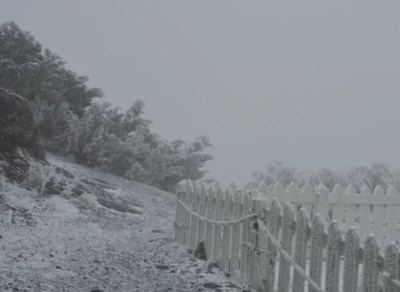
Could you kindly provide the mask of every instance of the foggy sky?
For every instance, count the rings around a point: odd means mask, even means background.
[[[14,20],[22,29],[30,31],[42,44],[61,56],[76,73],[90,76],[91,85],[100,87],[105,91],[107,100],[125,110],[138,98],[146,102],[146,115],[155,122],[154,130],[164,138],[190,140],[201,134],[208,135],[215,148],[212,153],[217,159],[208,165],[211,175],[226,184],[233,180],[242,185],[248,180],[253,170],[263,169],[268,162],[280,159],[288,165],[314,170],[324,167],[338,169],[350,165],[367,165],[376,160],[383,160],[392,168],[400,168],[400,1],[285,1],[201,0],[196,1],[174,0],[74,0],[64,1],[46,0],[24,1],[0,0],[0,22]]]

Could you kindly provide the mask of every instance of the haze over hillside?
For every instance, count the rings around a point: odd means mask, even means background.
[[[384,160],[390,167],[399,168],[398,152],[399,146],[398,123],[400,60],[397,53],[400,49],[398,34],[400,2],[384,3],[366,0],[362,3],[303,1],[294,3],[272,2],[248,2],[233,0],[228,3],[216,1],[119,1],[95,0],[58,2],[39,0],[33,2],[7,1],[0,11],[0,20],[15,20],[23,29],[31,31],[38,40],[68,61],[68,68],[91,78],[90,86],[102,87],[108,101],[127,110],[136,98],[146,101],[146,113],[154,122],[154,130],[163,137],[172,140],[179,138],[188,141],[201,134],[208,135],[215,148],[212,153],[217,159],[207,167],[218,180],[226,184],[234,180],[240,185],[245,183],[254,169],[262,170],[269,161],[282,160],[287,165],[313,170],[325,167],[339,169],[345,166],[369,165],[375,160]]]

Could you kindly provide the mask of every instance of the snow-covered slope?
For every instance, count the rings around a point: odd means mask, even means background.
[[[175,213],[175,200],[174,195],[146,186],[102,173],[61,160],[55,157],[49,157],[51,164],[65,169],[74,176],[67,181],[63,195],[43,196],[35,190],[29,191],[0,181],[0,291],[36,291],[40,292],[53,291],[90,292],[167,291],[241,291],[231,285],[218,269],[209,267],[207,263],[194,259],[185,247],[177,245],[173,240],[174,233],[173,224]],[[78,196],[66,195],[75,186],[84,182],[88,185],[97,183],[95,190],[100,188],[110,197],[134,207],[135,212],[127,213],[119,212],[100,204],[96,191]]]

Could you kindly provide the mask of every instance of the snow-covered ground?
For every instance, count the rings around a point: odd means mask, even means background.
[[[220,271],[204,262],[193,258],[186,248],[174,243],[175,196],[157,189],[96,171],[50,156],[49,161],[55,166],[61,167],[75,176],[66,180],[66,190],[63,195],[43,196],[35,190],[30,191],[5,183],[0,177],[0,291],[30,291],[47,292],[53,291],[80,292],[183,291],[238,291]],[[73,187],[79,184],[88,185],[98,183],[108,196],[134,207],[138,214],[118,212],[99,203],[96,191],[76,196],[70,194]]]

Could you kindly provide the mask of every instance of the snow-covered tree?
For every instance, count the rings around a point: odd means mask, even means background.
[[[362,166],[358,167],[349,167],[336,171],[326,168],[322,168],[316,172],[308,171],[299,171],[294,168],[286,167],[280,162],[275,162],[268,165],[267,170],[265,173],[258,171],[252,173],[254,183],[258,184],[262,181],[270,185],[280,182],[285,186],[287,186],[290,180],[294,182],[301,188],[307,183],[311,184],[314,188],[323,183],[328,189],[332,190],[335,185],[339,184],[343,189],[352,184],[359,192],[364,185],[369,187],[372,191],[376,186],[380,185],[385,191],[392,185],[400,190],[400,171],[391,172],[386,164],[379,162],[374,162],[371,167],[366,167]]]
[[[137,127],[140,125],[144,127],[148,127],[152,124],[151,120],[146,119],[142,117],[142,114],[144,114],[144,110],[145,104],[142,100],[136,100],[132,106],[128,109],[123,118],[122,124],[123,128],[126,133],[132,133],[130,132],[136,131]]]
[[[100,88],[90,88],[87,84],[90,79],[86,76],[81,76],[65,67],[66,62],[58,55],[43,47],[30,33],[22,30],[13,22],[7,22],[0,25],[0,85],[28,99],[31,103],[35,121],[39,126],[47,148],[61,155],[74,154],[77,162],[148,184],[171,190],[184,178],[197,180],[202,178],[205,172],[203,168],[207,162],[214,158],[206,152],[206,148],[213,147],[206,136],[201,136],[188,144],[180,140],[170,142],[162,138],[151,130],[152,121],[144,117],[145,102],[138,100],[124,113],[107,102],[99,103],[91,102],[94,98],[104,96]]]
[[[268,185],[273,185],[279,181],[283,186],[287,186],[293,182],[297,182],[298,177],[297,176],[297,172],[296,168],[284,166],[284,163],[280,161],[274,161],[273,163],[269,163],[266,168],[266,172],[264,173],[260,171],[254,171],[252,174],[255,185],[259,185],[261,182],[265,182]]]

